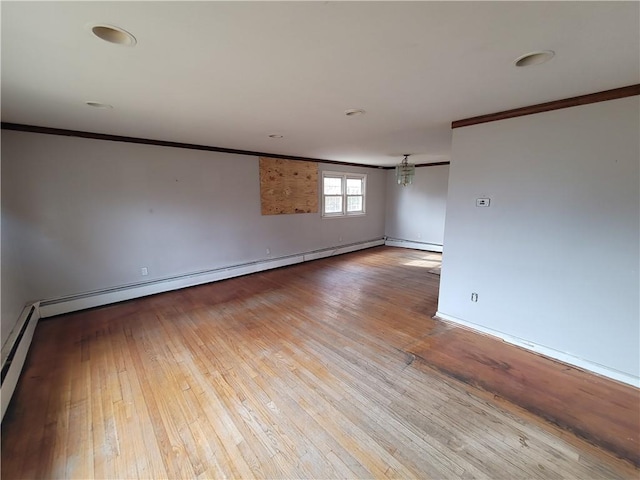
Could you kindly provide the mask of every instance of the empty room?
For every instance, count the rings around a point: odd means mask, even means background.
[[[422,479],[640,479],[640,2],[242,2],[0,2],[1,11],[1,475],[2,479],[219,479],[417,478]]]

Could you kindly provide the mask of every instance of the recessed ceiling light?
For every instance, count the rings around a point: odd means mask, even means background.
[[[114,107],[111,105],[94,101],[86,101],[85,104],[92,107],[102,109],[111,109]]]
[[[555,56],[555,52],[550,50],[542,51],[531,52],[521,56],[517,58],[514,62],[517,67],[521,67],[541,64],[546,62]]]
[[[92,31],[98,38],[111,43],[127,46],[135,46],[137,42],[136,38],[130,33],[118,27],[107,25],[92,25]]]
[[[346,116],[355,116],[362,115],[366,113],[365,110],[361,109],[349,109],[344,112]]]
[[[267,136],[270,138],[277,139],[279,139],[283,138],[283,135],[276,134],[272,134]]]

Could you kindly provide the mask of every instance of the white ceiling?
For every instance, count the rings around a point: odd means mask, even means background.
[[[640,79],[640,2],[36,2],[2,2],[2,121],[26,124],[375,165],[394,165],[407,152],[417,164],[450,159],[450,123],[455,120],[639,83]],[[139,43],[133,48],[106,43],[91,34],[90,26],[97,23],[116,25],[134,34]],[[557,54],[549,63],[525,68],[514,67],[513,60],[525,52],[552,49]],[[83,104],[89,100],[113,104],[111,111],[92,108]],[[346,118],[345,109],[363,108],[366,115]],[[269,139],[268,134],[283,134],[283,139]]]

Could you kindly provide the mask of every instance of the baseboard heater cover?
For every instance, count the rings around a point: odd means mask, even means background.
[[[445,322],[456,324],[478,332],[498,338],[508,343],[545,356],[573,367],[585,370],[635,387],[640,389],[640,378],[634,376],[611,368],[552,348],[537,344],[488,328],[437,311],[434,317]]]
[[[389,246],[422,250],[426,251],[439,252],[443,252],[443,245],[425,242],[420,242],[402,239],[387,237],[385,240],[385,245]]]
[[[15,335],[11,335],[2,352],[1,387],[0,386],[1,419],[3,419],[14,391],[17,385],[20,374],[24,365],[37,323],[39,319],[38,303],[26,306],[19,318],[17,325],[14,329]]]
[[[382,238],[367,241],[354,243],[296,254],[267,259],[175,276],[139,283],[126,285],[59,298],[41,301],[39,311],[42,318],[53,316],[146,296],[222,280],[295,264],[342,254],[382,245],[386,242]]]

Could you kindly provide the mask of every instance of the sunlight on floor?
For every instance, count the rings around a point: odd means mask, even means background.
[[[432,268],[440,267],[441,263],[442,255],[439,253],[429,253],[419,259],[415,259],[402,264],[402,265],[434,269]]]

